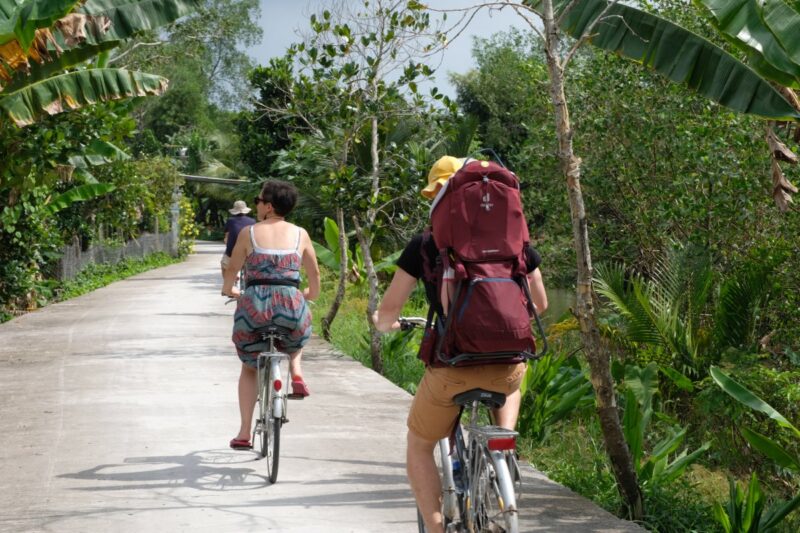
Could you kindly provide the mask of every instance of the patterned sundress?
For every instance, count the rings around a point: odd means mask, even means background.
[[[289,340],[277,346],[282,352],[292,353],[303,347],[311,336],[311,312],[307,303],[300,290],[292,286],[280,285],[255,285],[246,288],[239,298],[235,314],[232,339],[242,362],[256,368],[258,353],[265,350],[266,346],[253,331],[267,325],[278,325],[293,330]],[[297,243],[293,250],[266,249],[257,246],[254,237],[253,226],[249,226],[249,234],[253,250],[247,257],[245,263],[245,280],[262,279],[299,281],[302,258],[299,249],[301,232],[298,227]]]

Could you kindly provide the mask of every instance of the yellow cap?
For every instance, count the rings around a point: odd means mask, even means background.
[[[432,199],[436,197],[440,189],[448,179],[454,175],[464,164],[466,160],[465,158],[457,158],[450,156],[444,156],[435,162],[428,175],[428,184],[421,192],[422,196],[428,199]]]

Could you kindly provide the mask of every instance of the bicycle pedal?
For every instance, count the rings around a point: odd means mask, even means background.
[[[305,397],[305,395],[299,394],[295,394],[291,393],[293,394],[288,394],[288,399],[293,400],[303,400]]]

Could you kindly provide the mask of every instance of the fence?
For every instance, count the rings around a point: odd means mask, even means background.
[[[106,263],[115,264],[126,258],[140,258],[156,252],[164,252],[177,256],[178,245],[176,232],[168,233],[144,234],[122,246],[112,247],[100,245],[93,245],[83,252],[77,237],[73,239],[73,243],[63,248],[63,254],[56,267],[55,275],[60,280],[73,279],[83,268],[92,263]]]

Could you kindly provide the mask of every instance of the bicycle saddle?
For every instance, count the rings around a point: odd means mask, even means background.
[[[477,388],[459,394],[453,397],[454,403],[460,406],[467,406],[471,404],[475,401],[478,401],[490,408],[498,408],[503,406],[506,400],[506,394],[495,392]]]
[[[254,333],[258,334],[262,340],[266,340],[268,337],[273,336],[277,338],[289,338],[293,330],[282,326],[274,325],[268,325],[255,329]]]

